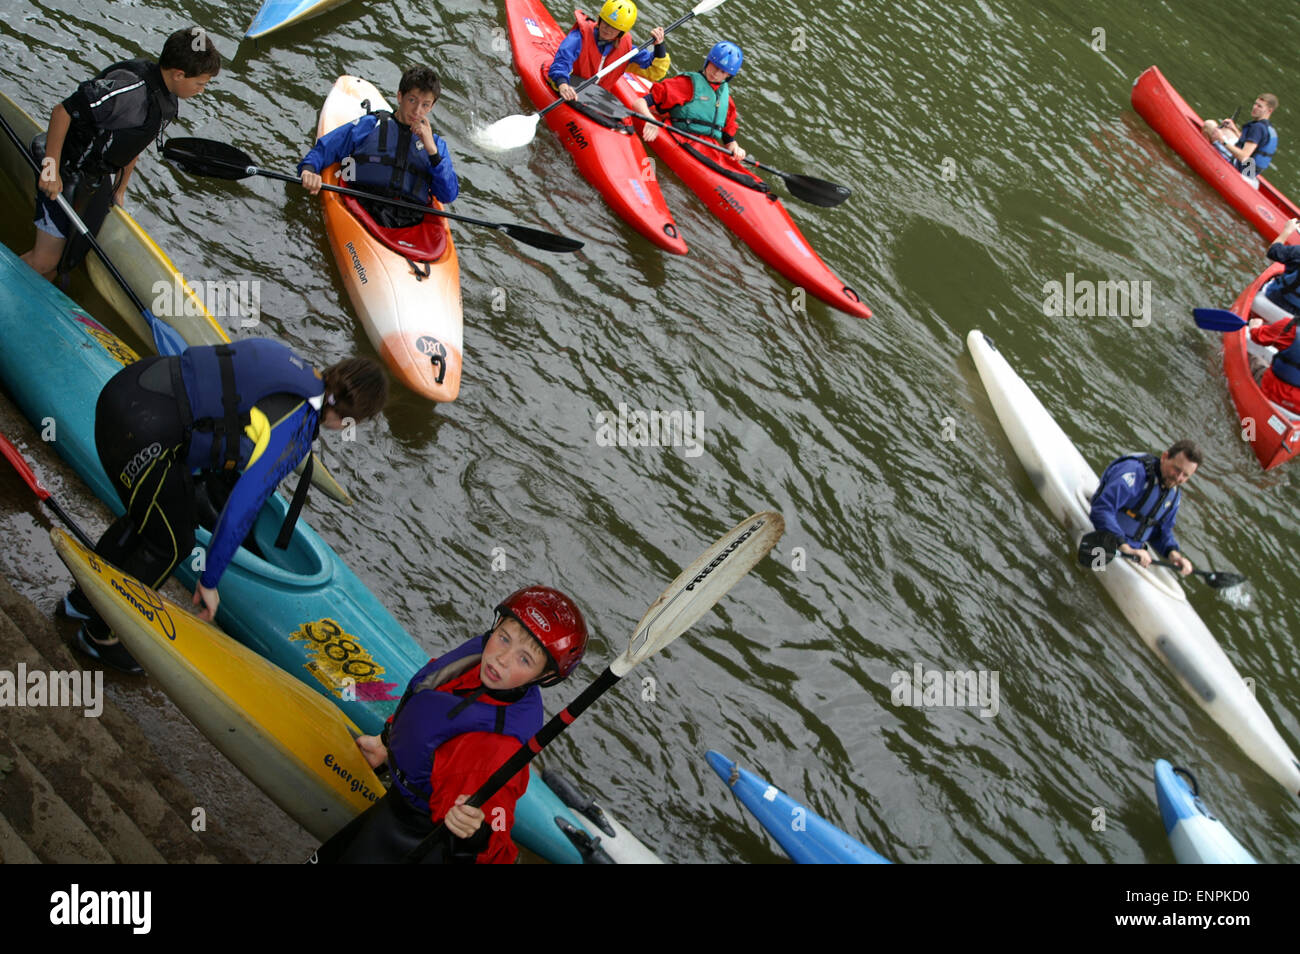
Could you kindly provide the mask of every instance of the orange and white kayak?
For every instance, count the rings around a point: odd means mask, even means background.
[[[325,225],[340,272],[355,309],[372,342],[394,375],[412,390],[434,401],[449,402],[458,396],[462,369],[463,317],[458,256],[445,219],[428,215],[422,225],[404,229],[386,229],[376,225],[354,199],[322,190]],[[365,114],[367,100],[371,111],[392,110],[376,87],[358,76],[340,76],[321,109],[317,138]],[[341,184],[338,163],[321,173],[326,184]]]

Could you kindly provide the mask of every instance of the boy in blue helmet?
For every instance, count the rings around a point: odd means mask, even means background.
[[[528,787],[529,769],[523,768],[480,808],[465,804],[471,794],[540,730],[545,720],[539,687],[556,684],[574,671],[584,653],[589,633],[580,609],[567,595],[548,587],[530,586],[507,597],[497,608],[493,629],[430,661],[413,676],[402,699],[380,736],[360,736],[356,744],[376,770],[387,764],[394,784],[382,799],[325,843],[313,860],[324,863],[366,863],[399,862],[443,821],[449,834],[422,859],[426,863],[514,863],[519,852],[510,837],[515,805]]]
[[[645,97],[636,104],[638,111],[648,118],[660,118],[666,116],[676,127],[693,134],[711,138],[728,148],[737,161],[743,160],[746,154],[735,138],[738,127],[737,110],[729,90],[729,80],[738,73],[743,63],[743,53],[739,45],[722,40],[711,48],[701,71],[684,74],[656,83]],[[661,133],[658,127],[644,123],[641,135],[645,141],[651,142]],[[661,115],[654,117],[651,107]]]

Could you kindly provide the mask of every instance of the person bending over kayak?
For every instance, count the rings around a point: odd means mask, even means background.
[[[578,97],[571,82],[584,80],[596,75],[606,62],[615,62],[635,47],[629,33],[637,18],[637,7],[629,0],[606,0],[596,21],[580,10],[575,11],[575,23],[558,48],[546,75],[563,99],[572,102]],[[655,82],[667,76],[671,61],[666,48],[664,30],[661,26],[650,31],[655,44],[653,51],[640,51],[628,61],[607,73],[597,84],[613,92],[617,81],[626,70]]]
[[[155,589],[161,585],[193,550],[196,524],[195,473],[235,476],[215,526],[193,599],[203,619],[213,619],[219,606],[218,586],[221,576],[279,482],[307,457],[320,428],[334,430],[377,415],[387,400],[387,381],[381,366],[371,358],[350,358],[319,372],[282,343],[267,339],[248,339],[226,345],[190,347],[177,356],[145,358],[124,368],[106,383],[96,405],[95,436],[99,458],[127,510],[97,541],[96,554]],[[77,588],[65,596],[64,609],[69,616],[86,620],[78,632],[78,647],[87,655],[130,673],[141,670]],[[310,463],[301,475],[281,536],[286,542],[310,481]]]
[[[1300,315],[1300,247],[1286,244],[1287,240],[1300,226],[1300,220],[1291,218],[1267,251],[1268,258],[1285,266],[1284,271],[1267,282],[1257,295],[1251,307],[1258,314],[1270,314],[1279,309],[1290,314],[1282,319],[1269,323],[1263,318],[1252,316],[1248,323],[1250,338],[1258,344],[1278,349],[1271,362],[1251,354],[1251,370],[1265,396],[1294,413],[1300,414],[1300,347],[1296,341],[1297,319],[1293,316]]]
[[[743,63],[743,51],[732,42],[720,41],[712,47],[700,72],[687,73],[656,83],[644,99],[637,102],[637,110],[649,119],[668,117],[674,125],[684,131],[716,140],[728,148],[737,161],[743,160],[746,154],[735,139],[738,128],[737,111],[729,90],[729,80],[738,73]],[[645,141],[652,142],[660,133],[659,127],[644,124],[641,134]],[[651,112],[651,108],[660,113],[657,117]]]
[[[325,863],[398,862],[430,834],[438,822],[446,822],[447,836],[423,859],[425,863],[514,863],[519,852],[510,837],[516,803],[528,786],[529,771],[526,766],[480,808],[465,805],[466,799],[543,726],[544,717],[540,687],[557,684],[577,668],[589,637],[582,613],[572,599],[551,587],[531,586],[514,592],[497,606],[493,629],[434,659],[415,674],[380,736],[361,736],[355,741],[369,763],[378,770],[387,765],[393,784],[386,795],[320,847],[313,860]]]
[[[221,68],[221,59],[207,34],[196,26],[174,31],[165,42],[157,63],[143,59],[115,63],[80,85],[52,111],[47,131],[32,142],[31,150],[44,169],[37,182],[35,246],[20,257],[33,269],[47,278],[76,266],[84,252],[79,241],[64,255],[72,225],[54,199],[62,192],[92,232],[97,233],[112,204],[122,205],[128,183],[139,156],[177,116],[180,100],[198,96]]]
[[[369,113],[322,136],[298,165],[302,185],[313,195],[318,194],[322,183],[321,172],[351,156],[356,168],[344,169],[340,177],[350,187],[422,205],[430,205],[433,199],[446,204],[455,200],[460,187],[445,141],[433,132],[428,119],[441,92],[440,80],[434,70],[424,65],[406,69],[399,82],[397,111],[382,111]],[[361,204],[377,223],[386,228],[402,228],[420,224],[427,217],[412,210],[361,200]]]
[[[1231,118],[1218,122],[1207,120],[1203,125],[1203,134],[1232,164],[1251,178],[1267,169],[1277,148],[1278,140],[1277,134],[1270,121],[1270,117],[1279,104],[1276,96],[1266,93],[1260,95],[1253,104],[1251,110],[1252,120],[1240,129]]]
[[[1158,456],[1152,454],[1126,455],[1111,462],[1103,472],[1099,485],[1092,497],[1090,516],[1096,530],[1110,532],[1122,541],[1118,547],[1120,552],[1135,555],[1141,566],[1148,566],[1154,558],[1147,546],[1148,541],[1185,576],[1193,572],[1192,562],[1182,554],[1173,530],[1181,498],[1180,486],[1191,478],[1204,456],[1198,444],[1188,440],[1179,440]]]

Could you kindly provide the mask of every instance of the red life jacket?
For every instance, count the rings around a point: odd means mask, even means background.
[[[609,53],[604,56],[597,49],[596,34],[600,21],[591,18],[579,9],[575,14],[575,23],[571,29],[579,30],[582,40],[582,47],[574,63],[571,75],[576,79],[585,79],[596,75],[604,63],[616,61],[634,48],[629,34],[625,31],[614,44]],[[625,63],[607,74],[599,81],[599,85],[613,92],[616,84],[626,68]]]

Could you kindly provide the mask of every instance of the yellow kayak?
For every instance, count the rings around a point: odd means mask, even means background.
[[[353,741],[361,731],[327,699],[174,602],[102,561],[61,529],[53,529],[51,535],[55,549],[93,605],[148,674],[208,739],[287,813],[322,842],[384,794],[384,789]]]

